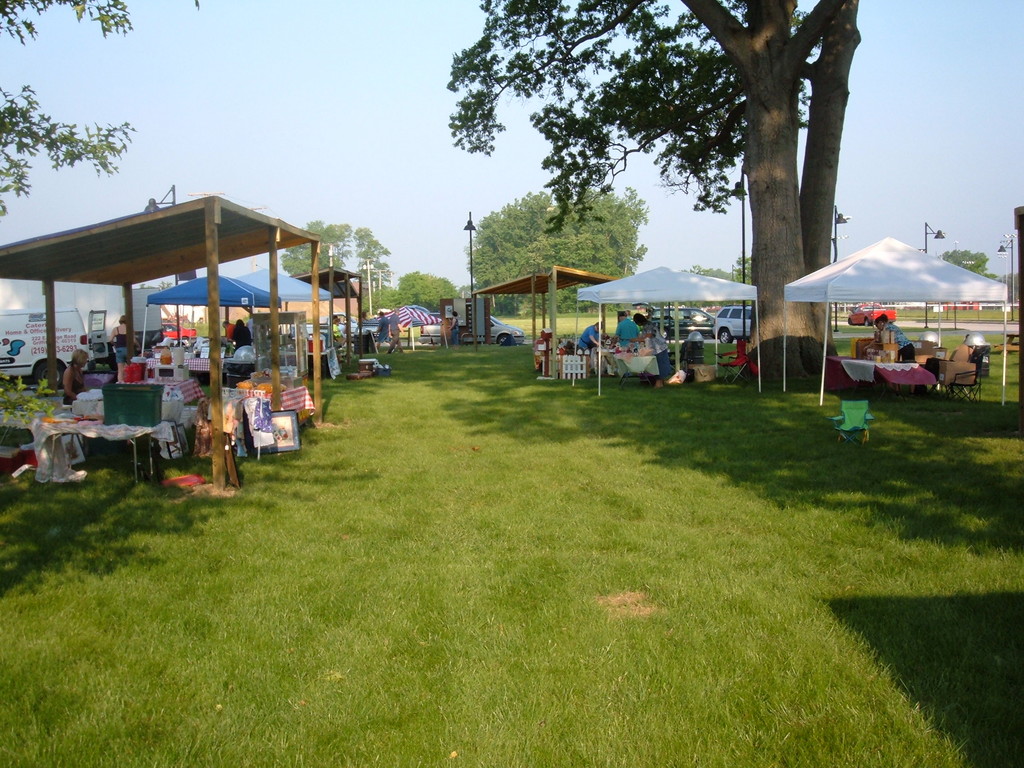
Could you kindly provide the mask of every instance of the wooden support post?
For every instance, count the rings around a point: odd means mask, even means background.
[[[225,450],[230,450],[224,432],[224,417],[222,377],[219,278],[219,228],[221,211],[218,198],[211,196],[204,199],[204,227],[208,291],[207,320],[209,337],[210,385],[211,398],[210,407],[210,416],[212,424],[212,479],[215,490],[223,490],[226,486],[226,467]]]

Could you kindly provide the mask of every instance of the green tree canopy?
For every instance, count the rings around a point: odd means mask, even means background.
[[[325,268],[332,259],[335,267],[353,269],[365,273],[367,260],[373,272],[389,271],[389,266],[384,259],[391,254],[374,236],[369,228],[355,228],[348,224],[327,224],[320,219],[306,223],[305,229],[321,236],[320,266]],[[305,245],[285,250],[281,257],[281,266],[290,275],[307,273],[311,270],[312,260],[310,245]]]
[[[544,162],[562,215],[573,205],[585,207],[591,189],[609,190],[615,177],[639,154],[652,156],[667,184],[695,190],[697,207],[722,209],[733,195],[728,174],[741,160],[752,217],[751,277],[761,296],[760,339],[768,348],[762,358],[769,375],[782,374],[783,285],[828,263],[838,158],[848,96],[849,71],[860,37],[856,22],[859,0],[817,0],[806,13],[797,13],[797,0],[685,0],[675,5],[656,0],[587,0],[561,4],[546,0],[493,0],[482,5],[487,14],[479,41],[455,56],[449,88],[462,96],[450,123],[457,145],[470,151],[490,153],[503,126],[497,108],[505,98],[534,99],[539,106],[530,119],[552,148]],[[790,311],[789,371],[796,375],[820,370],[822,320],[806,305]],[[798,169],[800,131],[807,127],[802,172]],[[806,113],[801,109],[801,93],[810,84]]]
[[[939,258],[985,277],[993,279],[999,279],[998,275],[988,272],[988,257],[985,253],[954,249],[941,254]]]
[[[588,202],[589,214],[583,218],[569,211],[558,230],[551,228],[556,206],[549,193],[532,193],[483,218],[479,223],[474,243],[474,282],[477,289],[540,272],[547,272],[555,265],[609,274],[617,277],[632,274],[648,249],[639,243],[639,228],[647,222],[647,207],[634,190],[628,189],[621,198],[611,193],[593,196]],[[510,297],[496,297],[495,310],[505,313],[516,312],[517,299]],[[559,301],[569,308],[575,303],[575,291],[563,291]]]
[[[408,305],[413,304],[422,306],[434,312],[439,312],[441,298],[451,298],[457,295],[455,286],[449,279],[421,272],[411,272],[403,275],[399,278],[397,288],[393,290],[388,300],[396,306]]]
[[[118,169],[114,162],[126,151],[133,130],[129,124],[80,127],[76,124],[61,122],[44,113],[31,86],[24,84],[9,91],[0,84],[0,214],[0,218],[8,212],[3,196],[12,192],[17,196],[27,196],[30,192],[31,158],[43,154],[55,170],[85,162],[91,164],[98,173],[114,174]],[[80,22],[85,19],[98,24],[104,37],[113,34],[126,34],[132,27],[126,3],[122,0],[23,0],[11,2],[0,2],[0,34],[5,34],[24,45],[37,37],[35,16],[55,6],[74,12]]]

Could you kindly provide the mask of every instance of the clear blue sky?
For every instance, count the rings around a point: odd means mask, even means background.
[[[542,187],[548,178],[539,167],[547,146],[530,129],[523,105],[508,103],[503,114],[508,127],[490,158],[454,149],[447,125],[456,98],[446,89],[452,55],[476,41],[483,23],[477,0],[398,0],[378,3],[248,0],[203,0],[198,12],[190,0],[128,0],[135,29],[125,37],[102,38],[95,26],[77,23],[69,10],[50,11],[40,19],[38,40],[25,46],[2,38],[3,86],[9,91],[30,83],[53,118],[81,124],[129,122],[138,130],[116,176],[99,176],[85,168],[53,172],[37,157],[30,198],[8,198],[10,214],[0,221],[0,244],[140,212],[150,197],[160,198],[175,184],[179,201],[210,191],[300,226],[317,219],[369,228],[392,253],[389,261],[398,274],[419,270],[468,284],[465,220],[471,210],[476,220]],[[948,233],[946,241],[929,242],[929,251],[958,248],[990,254],[990,270],[1002,275],[1007,263],[994,255],[1002,236],[1011,230],[1013,208],[1024,204],[1024,107],[1018,93],[1024,66],[1024,3],[1019,0],[863,0],[859,17],[863,40],[854,62],[837,193],[838,208],[852,220],[840,228],[840,257],[889,236],[922,248],[925,222]],[[650,224],[640,233],[649,253],[641,268],[731,267],[740,253],[740,210],[724,215],[692,212],[692,199],[665,191],[650,167],[634,166],[619,182],[635,188],[650,207]]]

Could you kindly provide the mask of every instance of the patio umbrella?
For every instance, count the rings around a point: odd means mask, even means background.
[[[407,305],[398,308],[391,313],[397,312],[400,325],[408,327],[419,327],[424,325],[441,324],[441,318],[419,307]]]

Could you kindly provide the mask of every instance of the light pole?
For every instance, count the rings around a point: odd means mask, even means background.
[[[1010,311],[1010,319],[1012,323],[1014,318],[1015,302],[1014,267],[1014,242],[1017,237],[1016,232],[1004,235],[1005,242],[1000,245],[997,254],[1002,258],[1006,258],[1009,266],[1009,289]]]
[[[469,313],[470,327],[473,338],[474,350],[476,350],[478,345],[476,308],[474,290],[475,292],[474,276],[473,253],[473,234],[476,230],[472,218],[471,212],[469,212],[468,219],[463,231],[469,231],[469,264],[470,286],[470,303],[471,309]]]
[[[838,259],[838,226],[849,222],[851,217],[846,216],[838,211],[838,207],[834,205],[834,231],[832,239],[833,251],[833,255],[832,264],[836,263]],[[838,332],[838,304],[834,303],[833,308],[834,332]]]
[[[945,239],[946,235],[941,229],[937,230],[931,228],[929,224],[925,221],[924,228],[924,253],[928,254],[928,236],[932,235],[934,239]],[[924,327],[928,329],[928,302],[926,298],[925,302]]]

